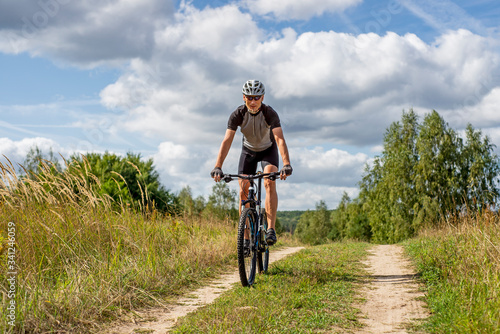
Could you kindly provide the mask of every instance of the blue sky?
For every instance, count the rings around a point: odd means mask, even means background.
[[[51,148],[65,156],[75,153],[112,151],[121,154],[132,151],[154,160],[165,186],[175,192],[189,184],[194,194],[208,196],[213,185],[208,175],[213,166],[229,115],[241,102],[241,85],[249,78],[260,78],[268,88],[264,102],[278,110],[291,154],[295,175],[279,185],[281,210],[312,208],[322,198],[330,208],[335,208],[344,191],[355,197],[364,165],[380,152],[384,130],[394,121],[399,120],[403,109],[413,108],[421,116],[434,108],[459,132],[470,122],[489,136],[497,146],[500,141],[500,113],[496,111],[500,97],[500,7],[497,1],[364,0],[279,0],[202,1],[118,0],[77,2],[69,0],[9,1],[0,4],[0,153],[21,164],[30,147],[37,145],[45,150]],[[237,137],[224,166],[228,172],[235,171],[242,137]]]

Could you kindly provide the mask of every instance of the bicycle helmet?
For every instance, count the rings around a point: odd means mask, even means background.
[[[257,80],[248,80],[243,86],[242,93],[245,95],[255,96],[258,95],[264,95],[265,93],[265,88],[262,82],[261,82]]]

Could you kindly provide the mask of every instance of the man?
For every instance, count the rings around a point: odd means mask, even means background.
[[[264,85],[259,80],[248,80],[243,86],[242,92],[244,104],[238,107],[230,116],[227,129],[219,151],[215,166],[211,174],[216,183],[223,177],[222,166],[232,144],[238,125],[243,135],[243,145],[239,163],[238,173],[248,175],[257,173],[257,162],[261,162],[264,173],[278,172],[279,162],[278,149],[281,155],[284,166],[280,172],[280,179],[284,180],[292,174],[288,150],[278,116],[275,110],[269,106],[263,104],[265,89]],[[275,230],[275,225],[278,200],[275,182],[265,178],[264,183],[266,194],[265,206],[269,228],[266,234],[266,240],[269,245],[275,244],[277,240]],[[248,185],[245,181],[240,179],[240,202],[247,199]]]

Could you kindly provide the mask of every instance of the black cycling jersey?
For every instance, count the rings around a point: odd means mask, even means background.
[[[241,127],[241,131],[243,134],[243,145],[250,150],[256,152],[261,152],[271,147],[275,141],[272,131],[274,128],[281,127],[279,116],[273,108],[262,103],[260,110],[255,114],[250,113],[245,105],[238,107],[230,116],[228,123],[228,129],[236,131],[239,125]]]

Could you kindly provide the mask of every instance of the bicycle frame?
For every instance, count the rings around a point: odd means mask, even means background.
[[[278,172],[274,172],[268,173],[258,172],[254,175],[232,174],[225,174],[222,179],[227,183],[232,181],[234,177],[235,178],[246,180],[250,182],[247,199],[242,201],[240,205],[244,208],[246,204],[250,204],[250,207],[256,209],[258,216],[257,237],[259,236],[263,217],[265,212],[261,206],[262,202],[261,188],[262,184],[262,179],[266,177],[274,181],[281,174]],[[255,189],[255,180],[257,180],[257,189]]]
[[[243,286],[251,286],[254,282],[257,264],[259,268],[259,272],[266,272],[268,267],[269,259],[269,246],[265,239],[267,222],[265,216],[265,208],[261,208],[262,202],[261,188],[262,186],[262,179],[266,177],[274,181],[280,174],[279,172],[267,173],[259,172],[253,175],[227,174],[222,177],[225,182],[229,182],[236,178],[247,180],[250,182],[247,199],[241,202],[242,207],[238,229],[238,263],[241,281]],[[246,255],[244,244],[245,239],[250,241],[250,255]]]
[[[247,199],[240,204],[244,206],[250,202],[251,207],[256,208],[261,205],[261,191],[262,179],[266,177],[274,181],[280,174],[279,172],[275,172],[267,173],[258,172],[254,175],[232,174],[225,174],[222,178],[226,183],[231,182],[233,178],[237,178],[247,180],[250,182],[249,191]],[[257,199],[254,198],[255,194],[255,182],[256,178],[258,180],[257,193]]]

